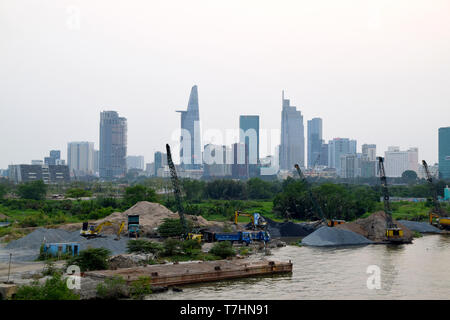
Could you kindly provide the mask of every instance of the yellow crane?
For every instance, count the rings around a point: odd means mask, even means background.
[[[238,223],[238,217],[241,216],[246,216],[250,218],[252,226],[253,231],[254,230],[258,228],[261,229],[265,229],[267,225],[267,222],[263,219],[259,213],[255,213],[251,214],[238,211],[235,211],[234,222],[235,225],[239,224]]]
[[[124,221],[116,223],[116,222],[105,221],[97,225],[92,224],[90,226],[88,222],[83,222],[82,228],[80,231],[80,235],[89,239],[99,237],[101,236],[101,232],[103,228],[103,227],[108,226],[118,225],[119,226],[117,234],[115,240],[120,240],[120,236],[125,226],[125,222]]]

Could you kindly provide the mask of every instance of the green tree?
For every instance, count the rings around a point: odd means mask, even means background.
[[[47,186],[45,184],[42,180],[38,180],[30,182],[24,183],[18,186],[17,191],[18,195],[23,199],[43,200],[45,198],[47,190]]]
[[[209,251],[209,253],[214,254],[212,255],[218,256],[224,259],[228,257],[235,256],[236,252],[232,246],[231,242],[229,241],[222,241],[214,244],[212,248]]]
[[[154,189],[140,185],[136,185],[134,186],[125,188],[124,202],[130,207],[137,203],[141,201],[158,202],[158,198],[156,193]]]
[[[45,284],[40,284],[36,281],[29,285],[20,286],[17,291],[14,298],[16,300],[78,300],[80,297],[71,290],[67,286],[66,280],[62,278],[61,274],[57,273],[53,273],[52,277],[46,280]]]
[[[71,198],[75,198],[88,197],[92,196],[92,192],[88,190],[86,190],[79,188],[71,188],[66,191],[66,197]]]
[[[413,183],[417,181],[418,177],[416,172],[412,170],[407,170],[402,173],[402,180],[406,182],[407,183]]]
[[[247,181],[247,185],[248,195],[250,199],[268,199],[273,197],[274,195],[272,192],[272,183],[265,181],[262,180],[258,178],[252,178]]]
[[[181,223],[180,219],[173,219],[165,218],[163,222],[158,228],[158,232],[161,236],[166,237],[178,237],[184,234],[185,232]],[[189,231],[192,227],[192,223],[189,221],[187,221]]]
[[[7,189],[5,185],[1,184],[0,185],[0,199],[2,199],[7,193]]]
[[[67,266],[76,265],[80,267],[81,271],[100,270],[104,270],[108,268],[108,259],[111,253],[109,249],[103,248],[91,248],[84,250],[80,251],[78,256],[73,257],[66,262]]]
[[[201,201],[204,196],[205,188],[205,182],[199,180],[187,179],[183,179],[181,182],[182,188],[184,192],[186,201],[194,201],[198,202]]]

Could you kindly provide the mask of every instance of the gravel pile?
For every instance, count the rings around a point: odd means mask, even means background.
[[[405,226],[410,230],[422,233],[441,233],[441,230],[425,222],[420,222],[403,220],[399,220],[400,223]]]
[[[370,244],[373,242],[366,238],[354,232],[346,230],[336,228],[332,228],[324,226],[309,235],[302,240],[302,244],[309,246],[335,246],[358,245],[363,245]]]
[[[36,254],[34,258],[37,257],[41,245],[44,240],[48,243],[53,243],[76,242],[80,244],[80,250],[84,250],[90,248],[105,248],[110,250],[113,255],[121,254],[126,252],[126,245],[128,241],[128,237],[124,237],[119,240],[114,240],[115,236],[113,235],[109,235],[102,237],[90,239],[89,240],[79,235],[79,231],[68,231],[60,229],[48,229],[40,228],[20,239],[10,242],[5,248],[9,250],[28,250],[26,251],[35,250]]]
[[[279,223],[267,218],[265,218],[267,222],[268,227],[268,231],[272,237],[278,238],[279,237],[304,237],[310,234],[316,230],[312,224],[306,223],[299,223],[287,222]]]

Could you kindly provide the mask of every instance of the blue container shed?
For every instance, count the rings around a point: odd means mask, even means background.
[[[78,255],[79,253],[79,243],[74,242],[72,243],[46,243],[45,242],[43,251],[46,253],[50,254],[53,256],[58,256],[62,254],[69,254],[72,256]]]

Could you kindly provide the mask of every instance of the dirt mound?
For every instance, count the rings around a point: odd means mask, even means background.
[[[115,270],[119,268],[125,268],[136,267],[142,265],[151,258],[152,260],[154,256],[151,254],[145,255],[147,254],[120,254],[110,257],[108,260],[109,269],[111,270]]]
[[[378,212],[374,213],[368,217],[363,219],[357,219],[356,221],[343,224],[339,225],[334,228],[337,228],[352,231],[359,234],[368,239],[375,242],[382,242],[385,240],[385,236],[387,216],[383,210]],[[406,242],[412,241],[413,236],[413,232],[405,226],[398,222],[394,221],[398,227],[402,229],[404,234],[404,238]]]
[[[117,232],[118,225],[120,222],[128,220],[128,215],[139,215],[139,222],[142,227],[144,233],[151,233],[166,219],[178,219],[179,217],[178,213],[173,212],[161,204],[144,201],[135,204],[135,205],[124,212],[115,212],[105,218],[95,221],[96,225],[105,221],[116,222],[115,227],[106,227],[102,233],[111,234]],[[207,221],[204,217],[198,216],[186,215],[187,219],[193,222],[194,226],[202,227],[206,227],[219,225],[222,226],[222,223]]]
[[[361,245],[365,245],[373,242],[369,240],[357,233],[351,231],[323,226],[303,239],[302,240],[302,244],[309,246],[338,246]]]

